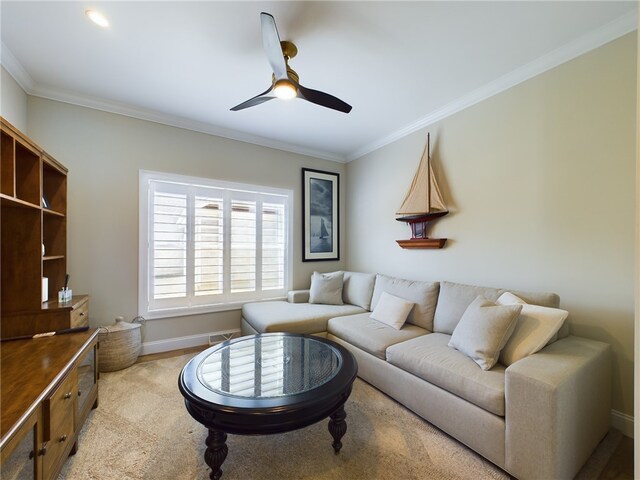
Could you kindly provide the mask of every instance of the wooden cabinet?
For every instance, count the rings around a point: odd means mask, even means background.
[[[56,478],[68,455],[74,453],[77,447],[77,436],[92,407],[97,406],[98,393],[97,376],[97,330],[31,339],[34,334],[80,327],[89,329],[89,305],[87,296],[74,296],[69,302],[57,303],[57,293],[64,285],[66,270],[67,242],[66,237],[67,215],[67,169],[4,119],[0,119],[0,335],[3,339],[28,336],[28,339],[3,342],[0,351],[0,403],[1,407],[0,442],[0,479],[28,479],[47,480]],[[48,279],[47,291],[43,292],[43,276]],[[43,301],[43,293],[48,294],[48,301]]]
[[[98,401],[97,330],[51,337],[7,342],[2,344],[0,369],[2,377],[0,397],[2,408],[0,452],[1,456],[0,479],[24,479],[48,480],[56,478],[68,456],[76,451],[78,434],[91,409],[97,406]]]
[[[0,336],[4,338],[45,332],[69,327],[69,321],[63,328],[57,325],[60,315],[54,308],[43,306],[43,277],[48,279],[47,297],[51,300],[57,300],[57,292],[63,287],[66,271],[67,169],[21,132],[4,119],[0,118],[0,280],[1,284],[0,309],[2,316],[0,323]]]

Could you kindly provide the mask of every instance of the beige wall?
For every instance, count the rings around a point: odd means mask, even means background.
[[[4,68],[0,66],[0,114],[17,128],[24,132],[27,130],[27,96],[25,92],[10,74]]]
[[[562,306],[570,311],[572,332],[611,343],[614,353],[613,408],[630,415],[633,411],[634,258],[636,37],[630,34],[430,126],[434,166],[451,213],[436,224],[431,236],[450,238],[444,250],[401,250],[394,240],[409,237],[409,227],[393,219],[417,166],[427,131],[419,131],[347,165],[348,269],[378,272],[414,279],[445,280],[475,284],[557,292],[561,296]]]
[[[301,258],[301,167],[308,167],[340,173],[343,200],[345,165],[158,124],[30,96],[28,100],[28,134],[69,169],[68,186],[68,267],[74,292],[91,294],[91,322],[95,325],[112,323],[116,315],[123,315],[129,319],[137,314],[138,276],[138,182],[140,169],[167,172],[284,188],[294,190],[294,217],[293,288],[308,288],[309,278],[314,269],[327,271],[342,268],[345,262],[320,262],[302,263]],[[153,341],[239,327],[240,314],[238,310],[216,314],[198,315],[149,321],[145,328],[144,341]],[[344,247],[344,201],[342,201],[341,231]]]

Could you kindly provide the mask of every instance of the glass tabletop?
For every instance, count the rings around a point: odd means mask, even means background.
[[[298,394],[314,389],[328,382],[338,373],[341,362],[341,355],[337,349],[319,340],[302,336],[282,335],[267,335],[246,338],[218,348],[211,352],[197,367],[197,377],[201,384],[210,390],[225,395],[254,398],[267,398]]]

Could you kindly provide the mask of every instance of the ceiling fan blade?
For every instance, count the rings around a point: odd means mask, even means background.
[[[261,15],[261,19],[263,43],[263,47],[269,62],[273,70],[276,80],[287,78],[287,69],[274,17],[268,13],[262,12]]]
[[[268,95],[271,93],[273,86],[272,86],[264,92],[230,109],[232,111],[237,111],[241,110],[258,105],[275,98],[273,95]]]
[[[352,109],[352,106],[332,95],[319,91],[307,88],[298,84],[298,97],[319,105],[345,113],[349,113]]]

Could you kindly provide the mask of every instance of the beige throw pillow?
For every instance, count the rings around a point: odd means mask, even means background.
[[[519,360],[535,353],[545,347],[561,328],[569,313],[565,310],[527,304],[523,300],[508,292],[506,292],[498,298],[497,303],[501,305],[507,305],[522,304],[522,310],[517,320],[514,331],[500,354],[500,362],[507,367]]]
[[[376,306],[370,316],[373,319],[388,325],[397,330],[401,329],[405,322],[414,305],[414,303],[390,294],[386,292],[383,292],[380,297]]]
[[[460,351],[472,359],[484,370],[489,370],[497,363],[500,353],[513,331],[519,314],[523,305],[498,305],[482,296],[478,296],[466,309],[452,335],[448,345]]]
[[[343,285],[343,279],[344,275],[342,271],[327,273],[312,272],[309,303],[316,304],[343,305],[342,295]]]

